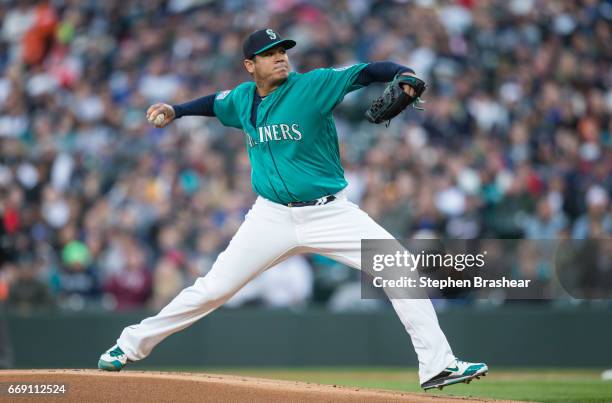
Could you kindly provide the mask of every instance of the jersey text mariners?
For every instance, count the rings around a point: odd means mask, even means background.
[[[255,82],[242,83],[232,90],[218,93],[215,99],[214,112],[222,124],[243,130],[246,135],[247,148],[252,168],[251,180],[254,191],[267,199],[284,204],[292,202],[313,200],[326,195],[337,193],[347,185],[340,159],[337,135],[332,112],[335,106],[340,103],[346,94],[363,87],[355,82],[360,72],[368,64],[357,64],[343,69],[317,69],[304,74],[292,72],[284,83],[262,100],[257,111],[255,128],[251,122],[251,108],[256,89]]]

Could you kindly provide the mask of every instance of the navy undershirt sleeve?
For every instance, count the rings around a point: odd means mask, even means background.
[[[356,83],[362,85],[368,85],[377,82],[391,82],[396,75],[405,72],[409,72],[414,73],[413,69],[388,61],[383,62],[374,62],[369,64],[362,70],[357,78]],[[212,117],[216,116],[214,110],[214,101],[217,94],[212,94],[191,101],[173,106],[175,113],[175,119],[185,116],[207,116]],[[255,101],[252,109],[251,120],[253,120],[254,112],[257,110],[258,102]]]
[[[214,101],[217,94],[212,94],[181,104],[172,106],[175,112],[175,119],[184,116],[207,116],[212,117],[216,116],[214,110]]]
[[[413,69],[388,61],[381,62],[373,62],[368,64],[360,73],[355,82],[356,84],[367,85],[378,82],[384,83],[392,81],[395,77],[398,74],[406,72],[414,73]]]

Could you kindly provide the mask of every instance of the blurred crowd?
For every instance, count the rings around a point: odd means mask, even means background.
[[[197,277],[204,275],[235,233],[255,198],[250,186],[250,169],[242,133],[221,126],[215,118],[185,117],[161,130],[147,124],[144,111],[154,102],[179,103],[234,86],[250,78],[242,68],[241,41],[250,32],[269,25],[299,44],[288,53],[294,70],[302,72],[318,67],[343,66],[357,62],[390,60],[413,68],[428,83],[426,111],[406,111],[387,127],[368,124],[362,114],[382,87],[374,85],[349,95],[337,109],[336,119],[351,199],[397,237],[572,239],[612,237],[612,119],[612,4],[608,1],[487,0],[340,1],[246,0],[208,1],[188,0],[26,1],[1,1],[0,7],[0,300],[23,311],[41,306],[74,309],[99,306],[110,309],[160,308]],[[289,260],[235,298],[232,305],[298,306],[322,302],[340,310],[359,300],[358,273],[317,255]],[[607,259],[600,272],[612,271]]]

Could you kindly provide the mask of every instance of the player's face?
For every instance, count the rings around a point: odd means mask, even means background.
[[[255,56],[255,57],[252,61],[248,60],[245,61],[245,66],[247,69],[253,76],[256,81],[262,81],[270,83],[279,83],[284,81],[289,75],[290,69],[288,57],[285,49],[281,46],[277,46],[277,47],[270,49]]]

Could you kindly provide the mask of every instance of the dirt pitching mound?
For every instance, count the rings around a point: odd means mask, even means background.
[[[120,373],[111,373],[94,370],[61,370],[26,370],[0,371],[0,382],[2,386],[0,401],[29,401],[86,402],[123,402],[134,403],[145,402],[149,403],[164,402],[246,402],[250,403],[261,402],[366,402],[370,403],[387,402],[401,402],[426,403],[451,401],[459,403],[484,402],[489,400],[478,399],[439,397],[417,393],[405,393],[371,389],[367,389],[286,381],[282,381],[236,376],[172,372],[124,371]],[[30,394],[8,395],[8,387],[8,385],[33,385],[32,391],[44,389],[39,385],[60,384],[66,385],[66,392],[62,394]]]

